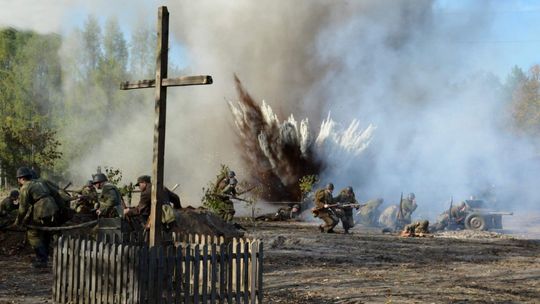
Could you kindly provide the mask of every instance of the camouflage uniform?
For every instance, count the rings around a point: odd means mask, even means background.
[[[57,218],[59,209],[55,201],[51,195],[47,187],[41,182],[37,180],[26,180],[20,190],[19,212],[16,221],[16,225],[23,224],[27,224],[44,227],[49,226],[55,226],[57,222]],[[35,266],[43,267],[47,264],[49,252],[49,246],[51,237],[50,233],[46,231],[29,228],[27,231],[27,237],[29,243],[35,251],[36,255],[36,262]]]
[[[105,182],[102,188],[102,191],[100,195],[98,200],[99,204],[100,217],[109,218],[113,218],[120,217],[122,206],[122,198],[120,193],[117,187],[111,183]]]
[[[0,216],[5,216],[9,215],[13,211],[18,209],[18,204],[15,204],[15,200],[11,197],[5,197],[0,203]]]
[[[375,226],[378,224],[377,221],[381,212],[378,209],[381,204],[383,203],[383,199],[372,199],[367,202],[361,206],[358,213],[359,219],[360,224],[367,226]]]
[[[334,203],[334,201],[331,192],[325,189],[318,189],[315,195],[315,205],[316,209],[314,211],[315,216],[319,218],[325,222],[320,227],[321,232],[325,232],[332,233],[334,232],[333,228],[339,223],[339,219],[332,208],[325,208],[324,206],[325,204],[330,205]]]
[[[0,202],[0,227],[8,226],[12,224],[15,220],[17,211],[19,205],[14,202],[18,199],[19,192],[12,191],[12,193],[7,197]]]
[[[225,179],[220,187],[221,188],[220,192],[220,196],[222,199],[223,205],[218,211],[218,215],[226,221],[228,222],[232,221],[235,213],[234,202],[230,199],[237,196],[237,192],[236,188],[237,182],[236,178],[234,176],[230,176]]]
[[[338,207],[343,210],[341,218],[342,223],[345,233],[349,233],[349,229],[354,228],[353,207]],[[351,188],[346,188],[341,190],[339,195],[336,198],[332,199],[340,205],[351,204],[357,204],[354,193]]]
[[[80,193],[80,197],[76,203],[75,207],[76,213],[89,213],[90,211],[98,206],[98,198],[99,196],[96,190],[92,185],[90,180],[90,184],[85,185],[78,193]]]

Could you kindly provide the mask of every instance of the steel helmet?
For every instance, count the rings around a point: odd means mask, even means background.
[[[101,173],[96,173],[93,177],[92,183],[94,184],[106,181],[108,180],[105,174]]]
[[[17,177],[17,178],[26,177],[32,177],[33,175],[32,170],[27,167],[22,167],[18,168],[16,173]]]

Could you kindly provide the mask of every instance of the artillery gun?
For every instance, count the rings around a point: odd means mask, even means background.
[[[465,217],[464,224],[466,229],[475,230],[503,229],[502,220],[502,215],[513,215],[513,212],[497,211],[499,210],[490,209],[484,200],[465,200],[466,208],[467,215]]]

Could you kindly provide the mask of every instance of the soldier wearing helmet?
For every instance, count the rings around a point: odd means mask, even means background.
[[[334,233],[334,227],[339,223],[339,219],[337,216],[333,207],[334,201],[332,194],[334,187],[333,183],[328,183],[325,188],[317,190],[315,193],[315,207],[313,211],[314,216],[319,218],[324,221],[324,224],[320,225],[319,228],[321,232]]]
[[[93,177],[92,182],[95,188],[102,191],[98,198],[99,207],[96,211],[96,214],[101,217],[111,218],[120,217],[121,214],[123,214],[122,209],[122,197],[119,190],[116,186],[109,182],[105,174],[101,173],[96,173]]]
[[[352,187],[348,186],[340,191],[340,194],[333,200],[338,203],[338,207],[342,210],[342,216],[339,218],[341,219],[343,228],[346,234],[348,234],[350,229],[354,227],[353,208],[350,204],[359,204],[356,200],[354,192]],[[339,207],[343,205],[347,206]],[[357,209],[359,207],[354,207]]]
[[[417,206],[415,196],[415,194],[411,192],[407,196],[407,197],[402,199],[401,203],[402,213],[402,219],[405,224],[410,224],[411,222],[412,213],[416,210]]]
[[[5,216],[9,214],[18,209],[19,190],[12,190],[9,195],[9,196],[3,199],[0,203],[0,217]]]
[[[223,201],[224,205],[218,213],[224,220],[229,222],[233,220],[235,212],[234,204],[231,198],[235,198],[238,194],[237,190],[237,186],[238,182],[233,171],[230,171],[226,180],[227,184],[221,191],[221,195],[225,198]]]
[[[89,213],[93,209],[97,209],[98,205],[98,199],[99,195],[93,185],[93,180],[88,180],[81,189],[76,193],[79,193],[78,199],[75,205],[75,209],[77,213]]]
[[[59,207],[50,193],[47,187],[39,180],[33,180],[33,175],[31,170],[26,167],[22,167],[17,170],[17,178],[18,182],[21,186],[20,191],[18,214],[14,225],[52,226],[55,226],[58,220]],[[47,266],[51,236],[49,232],[41,230],[37,230],[32,228],[28,228],[27,233],[28,241],[36,253],[36,258],[32,266],[41,268]]]
[[[433,231],[448,230],[457,230],[465,228],[465,219],[468,213],[468,208],[465,202],[460,202],[459,204],[451,207],[449,211],[448,209],[438,216],[437,223],[433,227]]]

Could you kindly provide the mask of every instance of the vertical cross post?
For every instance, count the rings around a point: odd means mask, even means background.
[[[155,85],[155,114],[156,120],[154,126],[153,156],[152,177],[153,183],[151,195],[151,203],[150,226],[149,244],[151,247],[160,243],[161,237],[161,226],[162,200],[160,199],[163,192],[164,160],[166,115],[166,107],[167,87],[162,85],[162,80],[167,78],[168,54],[169,14],[167,8],[163,6],[159,8],[158,12],[157,35],[157,51]]]
[[[149,220],[150,227],[149,244],[152,247],[160,244],[161,238],[161,226],[162,198],[164,191],[163,183],[164,173],[164,157],[165,143],[167,86],[181,86],[204,85],[212,84],[212,77],[207,75],[197,76],[187,76],[175,78],[167,78],[168,54],[169,15],[167,7],[163,6],[158,9],[157,38],[157,49],[156,70],[155,79],[132,82],[124,82],[120,84],[120,89],[124,90],[155,87],[155,116],[153,150],[152,184],[151,197],[151,212]]]

